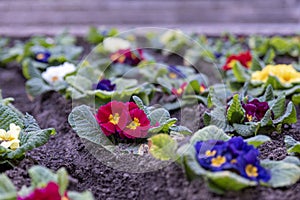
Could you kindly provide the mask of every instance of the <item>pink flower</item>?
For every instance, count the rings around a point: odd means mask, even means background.
[[[187,85],[187,82],[183,83],[180,87],[181,88],[176,89],[178,88],[172,88],[171,93],[172,91],[172,95],[173,94],[180,97],[182,96],[184,92]]]
[[[47,186],[44,188],[35,189],[29,196],[25,197],[18,197],[17,200],[69,200],[68,196],[67,198],[67,193],[63,196],[60,195],[59,191],[59,187],[57,183],[53,182],[49,182]]]

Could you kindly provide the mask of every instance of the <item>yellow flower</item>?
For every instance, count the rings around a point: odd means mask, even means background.
[[[275,76],[279,79],[280,82],[284,84],[300,82],[300,72],[296,71],[293,67],[292,65],[278,64],[280,65],[268,65],[261,71],[257,71],[252,74],[251,80],[254,81],[265,82],[269,79],[268,78],[270,75]]]
[[[10,127],[9,131],[5,131],[4,129],[0,129],[0,145],[6,148],[10,148],[11,150],[15,150],[20,147],[20,144],[19,135],[21,131],[21,128],[13,123],[9,125],[11,126]]]

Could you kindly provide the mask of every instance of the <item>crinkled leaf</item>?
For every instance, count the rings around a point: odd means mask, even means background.
[[[19,115],[13,109],[8,106],[6,106],[2,104],[0,104],[0,129],[5,129],[5,130],[9,129],[9,125],[12,123],[14,123],[19,126],[22,127],[23,127],[23,122]]]
[[[299,142],[292,137],[290,136],[285,136],[285,139],[284,140],[288,153],[296,153],[300,154],[300,142]]]
[[[243,124],[233,124],[234,130],[240,135],[244,137],[247,137],[252,136],[256,134],[258,125],[256,124],[251,124],[247,125]]]
[[[0,200],[15,200],[17,196],[17,192],[16,189],[11,181],[5,174],[1,174],[0,177]]]
[[[160,134],[154,136],[149,139],[150,145],[150,150],[149,150],[153,157],[154,157],[161,160],[175,160],[176,158],[176,151],[178,146],[177,142],[168,135],[166,134]]]
[[[296,123],[297,121],[297,114],[296,109],[293,103],[291,102],[289,102],[286,108],[286,110],[284,114],[280,117],[274,120],[273,121],[274,124],[281,123],[285,124],[289,124]]]
[[[229,136],[221,129],[215,126],[208,126],[199,130],[191,137],[190,142],[191,144],[195,144],[198,141],[217,140],[222,140],[226,141],[230,139],[230,136]]]
[[[102,131],[94,116],[89,107],[85,105],[80,105],[82,106],[75,107],[72,111],[69,116],[69,122],[72,127],[80,137],[88,140],[89,141],[99,145],[104,146],[102,147],[113,145],[112,143],[105,135]]]
[[[271,138],[267,136],[263,135],[259,135],[252,137],[245,140],[249,145],[254,145],[252,146],[257,147],[266,142],[271,141]]]
[[[247,72],[245,68],[245,67],[242,66],[239,62],[235,62],[234,67],[233,65],[232,71],[238,83],[239,82],[243,83],[246,82],[248,80],[249,80],[250,77]]]
[[[58,180],[57,175],[52,172],[51,170],[46,168],[47,167],[39,166],[32,166],[34,167],[30,168],[28,172],[31,179],[31,185],[35,188],[39,188],[44,187],[50,182],[57,182]]]
[[[65,168],[62,168],[57,171],[57,181],[59,186],[59,190],[61,195],[64,195],[67,190],[69,183],[69,179],[68,174]]]
[[[276,99],[274,103],[271,107],[270,109],[271,109],[274,115],[274,119],[276,119],[283,115],[285,110],[285,104],[286,106],[285,102],[286,100],[285,96],[281,95],[283,96],[280,96]]]
[[[233,96],[233,98],[232,102],[227,110],[227,120],[231,123],[239,123],[243,121],[244,119],[244,110],[239,99],[239,95],[237,94]]]
[[[291,185],[296,183],[300,178],[300,167],[294,164],[282,161],[277,161],[263,160],[262,162],[261,160],[261,165],[267,169],[269,169],[271,173],[271,179],[267,184],[271,186],[276,188],[279,187],[283,187]]]

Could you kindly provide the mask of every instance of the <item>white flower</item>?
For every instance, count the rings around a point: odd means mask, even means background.
[[[13,123],[11,124],[10,125],[10,130],[6,132],[5,130],[1,129],[0,130],[0,145],[6,148],[10,148],[11,150],[15,150],[20,147],[20,144],[19,135],[21,131],[21,128]]]
[[[183,38],[185,37],[183,32],[180,30],[169,30],[165,32],[160,38],[160,42],[164,44],[166,44],[173,40]]]
[[[68,74],[69,74],[75,71],[76,69],[75,65],[71,63],[65,62],[64,64],[57,66],[52,66],[47,68],[45,72],[42,73],[42,78],[48,82],[48,83],[52,85],[58,82],[60,82],[64,81],[64,77]]]
[[[103,45],[105,49],[106,50],[113,53],[119,51],[117,50],[127,49],[131,47],[131,46],[130,42],[121,38],[113,37],[109,37],[105,39],[104,38]]]

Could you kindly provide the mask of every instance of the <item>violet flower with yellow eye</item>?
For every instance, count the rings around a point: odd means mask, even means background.
[[[36,61],[44,63],[48,63],[50,56],[51,58],[51,53],[49,51],[45,50],[46,51],[42,51],[36,52],[34,57]]]

